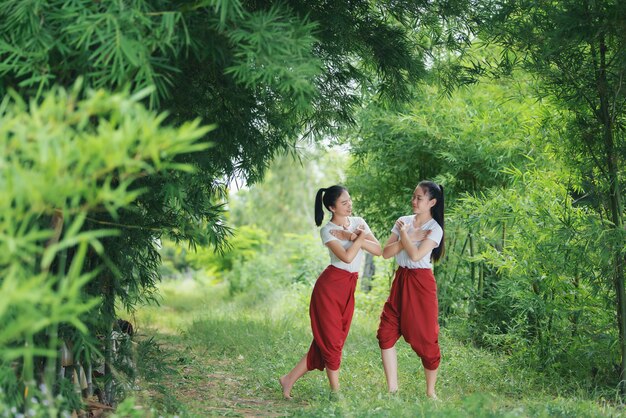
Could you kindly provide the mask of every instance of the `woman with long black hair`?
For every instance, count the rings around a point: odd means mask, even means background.
[[[437,288],[432,269],[432,262],[440,259],[444,252],[444,198],[443,187],[431,181],[422,181],[416,186],[412,199],[413,215],[400,217],[392,228],[390,236],[383,250],[383,258],[389,258],[395,256],[398,266],[389,297],[384,306],[381,316],[377,335],[389,392],[394,393],[398,390],[396,342],[402,335],[421,359],[425,374],[427,397],[436,399],[435,385],[441,356],[438,341],[439,334]]]

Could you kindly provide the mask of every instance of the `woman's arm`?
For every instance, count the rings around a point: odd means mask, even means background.
[[[399,236],[393,232],[389,237],[383,249],[382,255],[384,259],[388,259],[398,254],[403,248],[402,242],[399,240]]]
[[[403,247],[411,260],[415,262],[419,261],[431,251],[439,245],[434,241],[430,239],[424,239],[421,243],[419,247],[413,245],[407,233],[408,225],[403,225],[400,229],[400,237],[402,242],[408,244]]]
[[[353,243],[354,244],[347,249],[344,249],[340,241],[330,241],[326,244],[331,251],[344,263],[351,263],[354,259],[358,253],[362,246],[365,239],[365,234],[359,234]]]
[[[345,240],[353,241],[357,238],[358,234],[356,232],[352,232],[346,229],[334,229],[328,232],[338,239],[342,240],[347,241]]]
[[[331,231],[330,230],[330,234],[336,237],[341,240],[346,240],[355,241],[359,235],[365,234],[365,239],[362,244],[361,248],[367,251],[373,255],[378,256],[382,255],[382,249],[379,242],[371,232],[365,233],[362,227],[361,227],[353,232],[345,229],[341,230],[336,229]]]
[[[365,236],[365,240],[362,245],[362,248],[367,251],[371,254],[375,256],[380,256],[383,252],[381,246],[379,242],[372,233],[366,233]]]
[[[374,256],[378,256],[382,255],[382,249],[380,243],[371,231],[365,220],[363,218],[359,218],[361,223],[358,228],[355,232],[358,234],[365,234],[365,240],[362,246],[362,248]]]

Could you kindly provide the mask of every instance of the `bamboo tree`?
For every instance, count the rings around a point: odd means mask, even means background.
[[[624,144],[623,130],[619,127],[624,123],[626,98],[622,82],[626,71],[626,33],[622,24],[626,19],[626,7],[623,2],[598,0],[546,2],[529,0],[487,2],[480,18],[483,23],[480,33],[483,38],[506,48],[499,66],[507,71],[519,64],[542,81],[541,95],[554,97],[567,113],[570,121],[566,134],[567,142],[555,145],[561,147],[563,156],[569,156],[572,169],[584,176],[593,173],[600,174],[601,178],[593,181],[593,189],[598,191],[596,211],[608,213],[605,244],[612,255],[611,266],[618,328],[621,359],[620,387],[625,391],[626,367],[626,296],[624,286],[624,249],[624,209],[622,203],[623,155],[618,151]]]
[[[164,116],[148,111],[139,101],[145,96],[126,93],[111,94],[103,91],[84,91],[78,82],[71,91],[56,88],[44,95],[41,102],[26,102],[14,91],[0,103],[0,186],[4,192],[0,198],[0,262],[0,319],[4,325],[0,330],[0,368],[13,370],[12,362],[23,366],[19,378],[19,394],[6,394],[0,389],[0,414],[11,414],[10,407],[35,408],[29,401],[31,396],[52,396],[39,393],[39,383],[45,382],[47,391],[53,391],[54,375],[36,368],[35,359],[54,359],[58,354],[57,328],[70,326],[79,334],[86,335],[89,331],[83,319],[98,303],[86,289],[99,272],[86,264],[89,251],[104,255],[102,241],[119,233],[111,227],[85,229],[88,213],[107,212],[110,216],[132,205],[144,191],[132,187],[142,178],[162,170],[193,170],[190,166],[175,161],[176,155],[205,150],[207,145],[197,142],[210,127],[199,127],[198,121],[171,128],[161,126]],[[54,401],[40,412],[47,416],[58,410],[54,393]],[[72,248],[73,255],[65,267],[64,252]],[[112,145],[111,152],[102,152],[102,147]],[[46,330],[51,331],[48,339],[44,338]]]

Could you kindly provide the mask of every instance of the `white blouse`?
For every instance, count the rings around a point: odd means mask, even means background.
[[[330,264],[338,268],[351,272],[359,272],[359,271],[363,257],[363,251],[361,248],[351,263],[345,263],[338,258],[329,247]],[[347,240],[341,240],[330,233],[333,230],[344,230],[344,228],[329,221],[329,222],[322,227],[320,231],[321,238],[324,245],[331,241],[339,241],[343,247],[346,250],[353,245],[353,241]],[[367,234],[372,232],[363,218],[359,217],[348,217],[349,222],[348,231],[353,232],[363,224],[365,228],[363,232]]]
[[[395,257],[396,260],[399,266],[412,269],[423,268],[432,268],[431,257],[432,251],[428,252],[423,258],[417,261],[412,260],[403,248]],[[443,239],[443,229],[433,218],[425,223],[419,228],[422,230],[431,230],[430,234],[425,239],[434,241],[439,247],[442,237]],[[401,217],[398,219],[409,225],[407,232],[410,237],[415,230],[413,225],[414,215],[410,215]],[[400,237],[400,232],[396,224],[394,222],[394,226],[390,231]],[[418,249],[422,241],[413,241],[413,243]]]

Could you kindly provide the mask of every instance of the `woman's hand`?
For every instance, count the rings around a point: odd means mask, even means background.
[[[365,239],[368,234],[364,233],[363,234],[364,228],[358,228],[353,232],[350,231],[344,228],[343,230],[339,229],[329,231],[334,237],[345,236],[349,234],[350,238],[354,237],[352,245],[345,249],[339,241],[332,240],[326,243],[326,245],[343,263],[351,263],[359,252],[366,241]]]
[[[419,242],[425,240],[431,231],[429,230],[415,229],[409,234],[410,227],[411,227],[410,223],[405,223],[401,220],[396,221],[396,225],[400,232],[400,236],[406,235],[410,241]]]
[[[357,234],[346,229],[341,230],[337,229],[330,230],[330,234],[337,238],[341,240],[348,240],[353,241],[357,238]]]
[[[341,240],[346,240],[355,241],[363,232],[365,228],[362,224],[353,232],[349,231],[345,226],[343,230],[335,229],[330,231],[330,234]]]
[[[425,240],[429,234],[430,234],[431,230],[424,230],[418,229],[409,234],[408,235],[411,240],[411,241],[418,242]]]
[[[396,226],[400,232],[407,232],[410,226],[410,224],[409,223],[405,223],[401,220],[399,218],[396,222]]]

